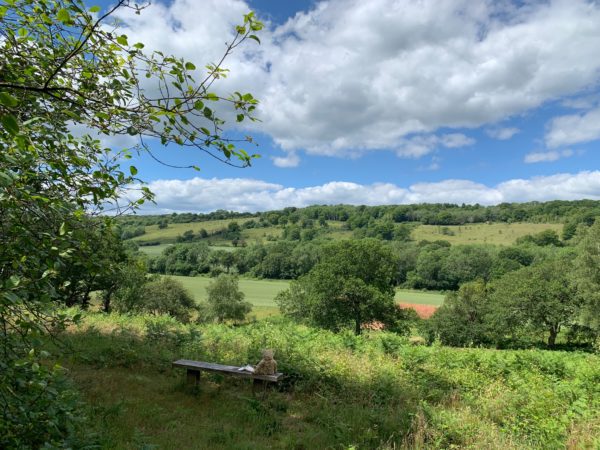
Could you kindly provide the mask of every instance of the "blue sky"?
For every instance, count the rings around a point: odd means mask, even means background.
[[[167,3],[156,1],[139,16],[121,13],[125,34],[154,48],[185,57],[200,67],[220,55],[235,23],[252,8],[266,24],[260,48],[251,42],[225,62],[232,75],[217,88],[222,92],[250,91],[260,100],[260,123],[249,129],[228,131],[253,135],[262,158],[246,169],[230,168],[199,153],[151,144],[155,155],[173,165],[198,164],[202,171],[167,168],[145,156],[135,159],[141,175],[157,195],[157,205],[147,208],[146,212],[208,211],[220,208],[251,211],[321,203],[380,204],[442,201],[491,204],[508,201],[592,198],[600,199],[600,31],[600,3],[590,0],[521,1],[431,0],[340,0],[316,1],[236,0],[173,0]]]

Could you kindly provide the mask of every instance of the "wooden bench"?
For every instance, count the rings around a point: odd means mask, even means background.
[[[173,367],[183,368],[187,369],[187,383],[194,386],[199,384],[200,380],[200,375],[202,371],[218,373],[244,378],[253,379],[255,384],[277,383],[283,376],[283,373],[276,373],[272,375],[256,375],[252,373],[244,371],[240,371],[239,367],[233,366],[210,363],[201,361],[185,360],[181,359],[172,363]]]

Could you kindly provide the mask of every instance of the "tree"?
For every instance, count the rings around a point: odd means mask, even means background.
[[[400,330],[403,313],[394,303],[394,285],[395,267],[393,253],[378,240],[367,239],[357,241],[342,241],[327,246],[322,250],[321,259],[308,274],[291,283],[290,288],[278,294],[276,300],[283,314],[296,319],[307,321],[315,325],[337,331],[347,327],[352,327],[357,335],[361,333],[361,326],[376,321],[382,321],[388,328]]]
[[[577,284],[582,300],[581,318],[584,324],[594,329],[600,335],[600,220],[597,219],[595,223],[590,227],[585,236],[581,241],[579,245],[579,253],[575,262],[576,268]]]
[[[487,333],[488,326],[487,315],[489,307],[488,288],[483,280],[463,284],[457,292],[452,292],[447,295],[442,306],[438,308],[428,322],[429,328],[445,345],[462,346],[476,345],[488,342]]]
[[[144,53],[142,43],[133,43],[106,22],[117,8],[144,9],[126,0],[120,0],[103,13],[96,6],[88,10],[80,0],[14,0],[0,5],[0,348],[2,355],[0,375],[0,401],[3,405],[0,422],[0,448],[60,447],[68,426],[54,427],[57,417],[49,417],[45,411],[48,398],[59,411],[61,394],[54,390],[58,371],[39,363],[40,351],[33,338],[66,324],[64,315],[56,312],[55,304],[64,300],[68,281],[62,276],[78,264],[86,270],[101,272],[106,268],[85,264],[86,253],[79,251],[90,243],[91,234],[79,232],[85,225],[84,216],[104,211],[124,212],[136,207],[153,196],[146,186],[140,187],[133,202],[123,201],[124,188],[139,183],[135,166],[120,168],[120,162],[130,156],[127,150],[114,152],[88,133],[77,137],[75,129],[106,135],[130,135],[139,137],[139,149],[150,151],[145,145],[147,138],[202,150],[230,164],[249,165],[253,158],[223,133],[224,121],[216,115],[214,104],[224,104],[234,109],[237,121],[252,120],[257,101],[249,94],[234,93],[231,97],[221,98],[212,91],[214,82],[226,74],[222,60],[201,74],[191,62],[157,52]],[[250,12],[224,51],[224,57],[247,39],[258,39],[253,33],[262,27]],[[109,217],[96,221],[112,227]],[[193,75],[199,73],[201,82],[195,83]],[[65,421],[74,416],[65,409]]]
[[[500,340],[504,335],[522,330],[537,332],[544,331],[548,333],[547,345],[552,348],[555,344],[558,334],[563,326],[575,323],[579,315],[580,309],[580,303],[575,281],[573,277],[573,263],[569,254],[555,257],[542,262],[507,274],[494,283],[490,301],[491,307],[488,319],[489,323],[494,325],[496,337]]]
[[[227,320],[240,321],[244,320],[246,316],[252,309],[252,305],[248,302],[244,301],[245,294],[239,290],[237,276],[221,274],[218,278],[214,279],[206,288],[208,296],[207,300],[209,313],[213,317],[220,323]]]
[[[170,277],[160,277],[146,283],[143,287],[138,301],[130,305],[131,308],[128,312],[145,312],[156,315],[169,315],[184,323],[189,322],[191,314],[196,306],[195,302],[191,295],[184,287],[181,282]]]

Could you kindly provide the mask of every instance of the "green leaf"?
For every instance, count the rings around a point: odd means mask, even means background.
[[[57,14],[57,18],[60,22],[65,23],[67,23],[71,21],[71,18],[69,13],[67,9],[63,8],[59,10]]]
[[[11,108],[16,106],[20,103],[19,102],[16,98],[6,92],[0,92],[0,104]]]
[[[185,65],[186,70],[195,70],[196,68],[196,67],[193,63],[189,62],[186,62]]]
[[[101,10],[100,6],[95,5],[97,6],[92,6],[89,10],[90,13],[96,13],[100,11]]]
[[[259,38],[255,35],[249,35],[248,38],[252,39],[259,43],[260,45],[261,43],[261,42]]]
[[[117,42],[118,43],[123,46],[128,46],[128,39],[126,35],[121,35],[116,38]]]
[[[138,173],[138,169],[134,166],[130,166],[129,169],[132,176],[134,176]]]
[[[16,119],[13,115],[9,114],[0,117],[0,122],[3,126],[9,133],[14,135],[18,133],[19,131],[19,125]]]
[[[66,233],[66,228],[67,226],[65,222],[63,222],[60,227],[59,230],[59,234],[60,236],[64,236]]]

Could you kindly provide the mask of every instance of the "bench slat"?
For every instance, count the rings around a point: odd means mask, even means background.
[[[187,360],[181,359],[172,363],[173,366],[195,370],[221,373],[225,373],[243,378],[249,378],[267,381],[276,382],[283,376],[283,373],[278,373],[271,375],[257,375],[247,372],[238,370],[239,368],[235,366],[224,365],[199,361]]]

